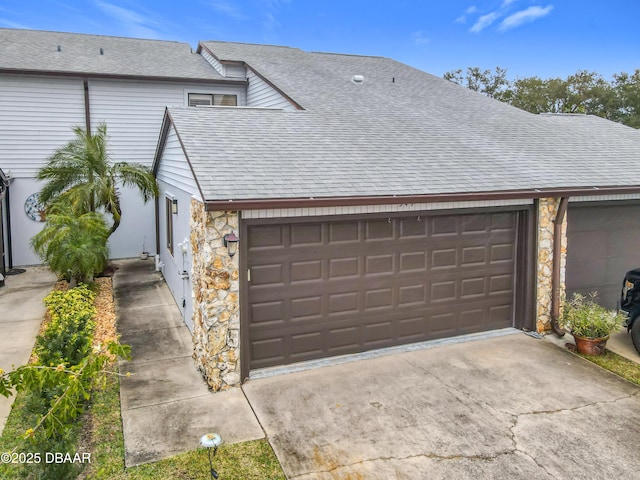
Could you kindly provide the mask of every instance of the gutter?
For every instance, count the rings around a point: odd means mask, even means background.
[[[148,75],[122,74],[109,73],[74,71],[48,70],[5,68],[0,68],[0,74],[8,74],[23,75],[67,77],[90,79],[110,79],[159,82],[180,83],[189,83],[206,84],[225,85],[246,86],[249,82],[245,79],[206,78],[198,77],[193,78],[187,77],[158,76]]]
[[[561,284],[560,280],[561,268],[562,226],[566,214],[569,198],[565,196],[560,198],[558,209],[554,222],[554,236],[553,245],[552,268],[552,283],[551,302],[552,306],[551,310],[551,326],[554,333],[560,337],[564,336],[566,332],[559,324],[560,310],[560,294]]]
[[[341,197],[267,198],[215,200],[205,200],[206,211],[232,210],[243,210],[318,207],[351,206],[428,203],[504,200],[513,200],[578,196],[622,194],[633,194],[640,193],[640,185],[633,186],[618,186],[558,188],[499,191],[472,192],[416,195],[393,195]]]

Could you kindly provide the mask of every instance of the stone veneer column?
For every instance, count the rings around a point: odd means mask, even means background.
[[[193,258],[192,262],[193,266],[192,276],[193,286],[192,298],[194,309],[193,327],[194,355],[198,367],[213,391],[224,390],[241,383],[239,349],[239,311],[238,252],[233,258],[229,257],[227,250],[223,243],[223,236],[233,231],[238,232],[238,212],[227,211],[206,212],[204,204],[196,200],[191,201],[191,243]]]
[[[560,198],[545,198],[538,201],[538,237],[537,268],[537,300],[536,319],[538,332],[543,332],[551,329],[551,313],[552,307],[551,303],[552,285],[554,228],[554,223],[560,202]],[[560,286],[560,302],[564,301],[567,242],[566,230],[567,222],[567,215],[565,214],[562,230],[561,251]]]

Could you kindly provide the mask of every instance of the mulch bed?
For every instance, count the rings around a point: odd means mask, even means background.
[[[94,337],[93,344],[103,346],[117,339],[116,320],[115,307],[113,294],[112,281],[111,277],[100,277],[95,280],[98,290],[94,302],[96,309]],[[37,335],[41,335],[50,321],[50,316],[47,310]],[[66,291],[69,287],[68,281],[60,281],[55,284],[53,290]],[[29,363],[34,364],[37,360],[37,356],[34,351],[30,358]]]

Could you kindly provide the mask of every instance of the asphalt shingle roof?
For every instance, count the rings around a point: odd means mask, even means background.
[[[223,200],[463,193],[532,189],[640,185],[640,132],[599,118],[575,115],[533,115],[387,58],[311,53],[291,48],[218,42],[202,42],[221,60],[243,60],[306,109],[301,111],[232,108],[172,109],[168,111],[184,146],[206,200]],[[352,75],[364,75],[363,84],[353,84]]]
[[[0,69],[24,71],[70,73],[82,73],[87,74],[209,80],[218,80],[222,78],[220,74],[208,64],[203,57],[193,52],[188,44],[177,42],[55,32],[31,30],[0,29]]]

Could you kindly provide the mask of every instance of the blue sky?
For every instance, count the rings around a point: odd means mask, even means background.
[[[184,41],[196,48],[198,40],[220,40],[285,45],[313,51],[377,55],[390,57],[439,76],[447,71],[472,66],[492,69],[497,66],[507,69],[510,78],[538,75],[543,78],[567,76],[579,70],[595,71],[609,79],[613,73],[634,71],[640,68],[640,35],[636,32],[640,13],[640,0],[424,0],[379,2],[354,0],[169,0],[41,0],[2,0],[0,4],[0,27],[37,29]]]

